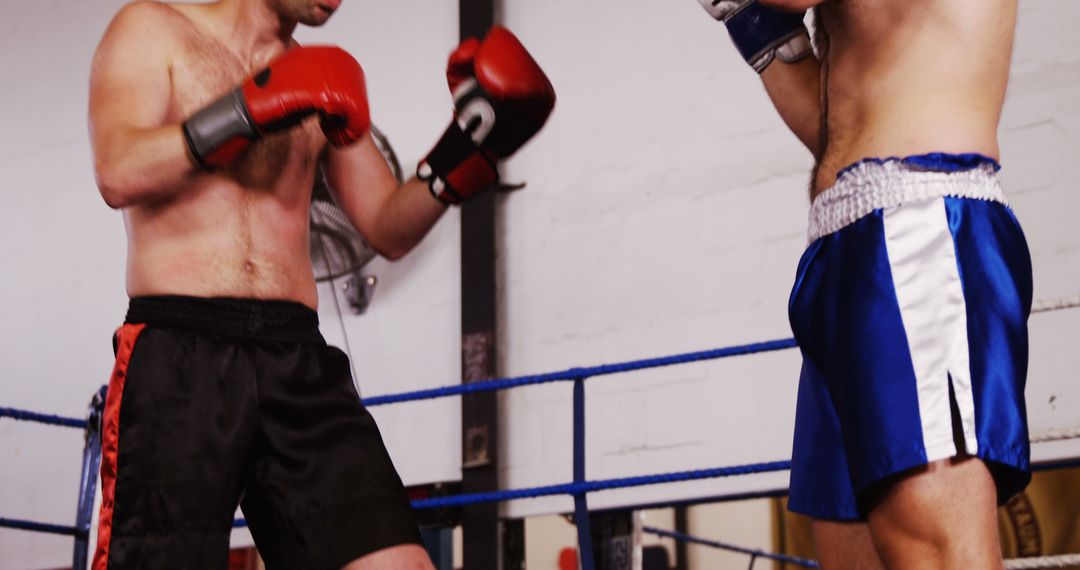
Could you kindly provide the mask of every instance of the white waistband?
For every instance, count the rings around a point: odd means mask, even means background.
[[[946,196],[987,200],[1007,204],[994,164],[983,164],[972,169],[950,172],[927,170],[895,160],[868,160],[850,167],[842,172],[834,185],[817,196],[812,203],[809,212],[808,241],[812,241],[837,231],[878,209],[894,207],[910,202]]]

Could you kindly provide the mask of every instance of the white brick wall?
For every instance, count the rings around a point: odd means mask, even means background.
[[[660,4],[644,1],[583,3],[566,0],[541,3],[515,2],[506,7],[506,19],[550,72],[560,96],[551,125],[511,166],[510,172],[526,178],[532,187],[504,201],[500,223],[502,274],[502,355],[505,372],[512,374],[653,356],[790,336],[785,304],[795,265],[805,243],[806,180],[811,160],[774,113],[756,77],[730,46],[725,32],[693,2]],[[786,458],[790,440],[798,357],[791,352],[593,380],[588,385],[588,474],[592,479]],[[569,386],[523,389],[505,394],[504,485],[515,486],[562,482],[570,477],[570,423]],[[712,482],[597,494],[592,503],[602,505],[721,493],[727,485]],[[566,498],[512,504],[507,512],[526,513],[566,508]],[[784,477],[767,477],[753,485],[783,486]]]
[[[550,126],[511,165],[508,172],[529,181],[530,188],[501,202],[500,226],[502,370],[508,375],[646,357],[789,336],[786,301],[805,238],[809,157],[772,110],[757,79],[736,55],[722,27],[705,16],[695,2],[521,0],[506,2],[505,18],[549,71],[561,97]],[[792,352],[592,380],[588,385],[588,477],[601,478],[789,458],[799,358]],[[1080,150],[1078,40],[1073,30],[1080,17],[1075,1],[1022,2],[1014,71],[1002,127],[1006,189],[1027,232],[1035,260],[1036,299],[1080,294],[1080,236],[1071,221],[1080,201],[1072,180]],[[503,484],[512,487],[566,482],[571,476],[570,388],[566,385],[524,389],[504,394]],[[1071,426],[1080,421],[1080,395],[1075,388],[1080,356],[1071,347],[1080,332],[1080,310],[1034,317],[1029,395],[1032,429]],[[590,499],[594,507],[649,502],[787,484],[785,476],[637,489],[599,494]],[[570,499],[557,498],[514,503],[503,510],[512,516],[569,510]],[[1036,449],[1036,457],[1080,451],[1075,445]],[[768,528],[759,529],[759,546],[768,546]]]

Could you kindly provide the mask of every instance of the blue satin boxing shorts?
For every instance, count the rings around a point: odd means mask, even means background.
[[[865,520],[868,508],[864,491],[893,474],[959,455],[977,456],[990,468],[1002,503],[1025,487],[1030,479],[1029,444],[1024,395],[1028,353],[1027,321],[1032,303],[1032,272],[1029,252],[1021,228],[1004,198],[995,161],[978,155],[931,154],[900,158],[863,160],[841,171],[835,185],[821,193],[810,206],[809,246],[800,261],[789,304],[789,318],[804,359],[798,395],[788,509],[823,520]]]

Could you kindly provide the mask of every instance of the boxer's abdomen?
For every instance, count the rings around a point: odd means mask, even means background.
[[[815,193],[832,185],[839,168],[868,156],[903,156],[933,152],[975,152],[999,159],[996,131],[1007,82],[1016,12],[1016,0],[917,0],[894,2],[887,0],[862,0],[825,4],[818,16],[828,35],[827,70],[827,128],[828,140],[815,183]]]

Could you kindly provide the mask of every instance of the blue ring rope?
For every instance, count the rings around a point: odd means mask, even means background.
[[[737,466],[591,481],[519,489],[467,494],[416,500],[412,501],[413,508],[417,510],[456,507],[482,503],[496,502],[556,495],[574,495],[612,489],[670,483],[781,471],[790,469],[791,461],[777,461]],[[76,534],[74,527],[68,527],[0,518],[0,527],[17,528],[62,534]],[[1059,469],[1080,466],[1080,460],[1032,464],[1032,469],[1038,471]],[[245,519],[237,519],[232,523],[235,528],[247,527]]]
[[[789,338],[654,358],[580,368],[571,368],[564,371],[491,380],[373,397],[362,399],[362,403],[367,407],[484,392],[503,390],[523,386],[580,379],[674,365],[795,348],[797,344],[793,338]],[[72,418],[11,408],[0,407],[0,417],[66,427],[87,428],[86,419]]]
[[[794,338],[788,338],[736,346],[612,364],[572,368],[563,371],[491,380],[366,398],[361,401],[367,407],[482,392],[503,390],[522,386],[590,378],[596,376],[608,375],[695,362],[788,349],[798,347]]]
[[[691,535],[647,526],[643,526],[642,531],[647,533],[680,541],[698,544],[720,549],[744,554],[754,557],[758,557],[793,564],[807,568],[820,568],[817,561],[774,553],[756,549],[747,548],[702,538]]]
[[[1055,460],[1033,463],[1029,466],[1032,472],[1049,471],[1057,470],[1080,467],[1080,458],[1071,458],[1067,459]]]
[[[791,338],[619,363],[581,368],[573,368],[558,372],[501,379],[374,397],[363,400],[365,406],[373,406],[513,388],[552,382],[582,380],[595,376],[608,375],[640,370],[794,348],[798,345]],[[791,464],[789,460],[756,464],[592,481],[586,481],[521,489],[477,493],[417,500],[411,503],[415,509],[443,508],[555,495],[579,496],[596,491],[788,470]],[[0,417],[66,427],[87,428],[87,420],[0,407]],[[81,534],[76,528],[21,520],[0,518],[0,527],[77,536]],[[1057,465],[1046,465],[1045,469],[1074,466],[1073,462],[1067,461]],[[234,521],[233,527],[246,527],[246,521],[239,519]],[[750,553],[768,558],[768,553]]]
[[[482,503],[495,502],[555,495],[577,495],[612,489],[736,476],[789,470],[791,461],[776,461],[772,462],[641,476],[637,476],[535,487],[520,489],[475,493],[416,500],[412,502],[413,509],[428,509],[454,507]]]
[[[10,408],[0,407],[0,419],[5,417],[23,421],[27,421],[51,425],[76,428],[85,429],[87,425],[86,419],[64,417],[60,416]]]
[[[82,536],[86,534],[71,526],[66,526],[15,519],[11,519],[0,517],[0,527],[16,529],[42,533],[56,534],[70,536]]]
[[[412,507],[417,510],[458,507],[476,504],[506,501],[557,495],[568,495],[575,496],[605,490],[698,480],[783,471],[790,469],[791,461],[775,461],[770,462],[641,476],[636,476],[507,490],[473,493],[413,500]],[[234,527],[246,526],[244,519],[235,519]]]
[[[576,495],[621,488],[692,481],[697,480],[765,473],[789,470],[792,462],[787,460],[696,470],[572,483],[517,489],[474,493],[415,500],[411,503],[414,509],[429,509],[465,506],[480,503],[497,502],[556,495]],[[1042,464],[1037,463],[1032,465],[1033,470],[1038,471],[1050,470],[1080,466],[1080,460],[1075,459]]]

